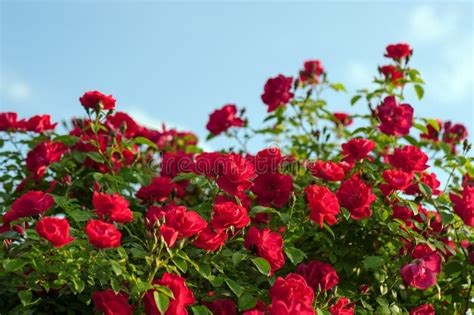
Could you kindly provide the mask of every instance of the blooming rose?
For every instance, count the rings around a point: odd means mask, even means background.
[[[336,216],[340,211],[340,207],[336,195],[332,192],[326,187],[321,187],[316,185],[312,185],[305,188],[310,209],[310,219],[318,223],[322,229],[324,224],[324,220],[328,225],[334,225],[337,221]]]
[[[413,178],[413,174],[397,170],[385,170],[382,175],[385,181],[390,188],[394,190],[403,190],[409,186]]]
[[[461,196],[451,193],[449,195],[451,201],[454,205],[454,210],[457,215],[463,220],[465,225],[469,226],[474,227],[474,186],[464,186],[462,193],[461,191]]]
[[[334,112],[333,115],[335,119],[336,124],[342,124],[343,126],[347,126],[351,125],[353,121],[351,117],[348,114],[340,112]]]
[[[222,170],[221,170],[217,180],[219,187],[228,193],[235,196],[241,191],[249,189],[252,185],[251,180],[255,178],[256,176],[254,168],[251,162],[250,162],[238,154],[231,153],[226,155],[223,157]]]
[[[428,160],[428,156],[417,147],[415,146],[409,145],[401,148],[396,148],[392,154],[387,155],[387,159],[390,164],[395,168],[400,169],[406,172],[418,171],[422,171],[430,167],[426,163]]]
[[[357,161],[366,158],[369,153],[375,148],[375,143],[371,140],[360,138],[354,138],[343,144],[342,143],[343,155],[345,156],[351,161]]]
[[[427,132],[420,135],[421,138],[424,139],[431,140],[437,142],[439,137],[440,131],[442,127],[442,121],[438,119],[434,120],[437,122],[437,128],[436,128],[430,123],[427,124],[426,127]]]
[[[267,260],[271,267],[271,274],[272,274],[279,269],[284,265],[285,261],[283,253],[283,240],[280,234],[273,232],[268,228],[262,230],[255,227],[251,226],[245,238],[245,242],[244,244],[247,249],[255,251],[257,255]]]
[[[353,315],[354,313],[354,306],[350,304],[350,302],[348,298],[344,297],[340,298],[339,298],[335,304],[329,308],[331,315]]]
[[[90,220],[86,225],[85,230],[91,244],[99,248],[104,248],[119,247],[121,240],[121,233],[117,230],[113,224],[108,223],[98,220]]]
[[[75,239],[69,235],[69,231],[70,227],[69,222],[64,218],[44,217],[37,222],[35,229],[39,236],[43,237],[52,243],[54,247],[61,247],[69,243]]]
[[[173,228],[165,225],[163,225],[159,227],[160,232],[160,236],[162,237],[164,242],[166,243],[169,248],[172,248],[176,242],[178,238],[179,234],[179,232]]]
[[[280,208],[286,205],[293,190],[293,180],[291,176],[278,173],[265,173],[257,176],[251,189],[252,192],[257,196],[256,200],[260,205],[265,206],[271,207],[273,204],[276,208]]]
[[[424,173],[423,172],[419,181],[420,182],[430,187],[433,195],[437,195],[441,194],[441,192],[438,188],[440,187],[440,183],[435,173],[428,173]],[[405,193],[411,195],[419,194],[420,192],[419,186],[417,182],[416,182],[411,185],[405,189]]]
[[[194,165],[192,158],[192,154],[185,153],[181,152],[167,152],[163,154],[161,166],[161,170],[160,175],[166,177],[173,178],[180,173],[188,173],[193,171]]]
[[[44,193],[40,191],[29,191],[21,196],[15,200],[11,206],[11,209],[4,214],[3,219],[3,225],[9,226],[10,222],[17,220],[24,217],[33,216],[41,214],[47,211],[54,203],[54,199],[48,194]]]
[[[315,291],[322,292],[328,291],[339,283],[339,278],[334,268],[330,265],[326,263],[317,260],[313,260],[307,264],[302,263],[298,265],[296,269],[296,273],[302,275],[306,281]]]
[[[223,167],[224,155],[218,152],[203,152],[196,156],[194,166],[194,172],[201,175],[204,175],[209,178],[216,178],[221,171]]]
[[[411,220],[413,217],[413,213],[409,208],[398,205],[394,205],[392,210],[393,210],[392,218],[397,219],[404,221],[407,226],[411,228],[415,227],[414,226],[413,222]]]
[[[245,208],[236,204],[233,202],[224,202],[220,203],[214,204],[214,212],[211,221],[212,226],[218,231],[222,231],[232,226],[237,229],[243,228],[249,224],[250,219]]]
[[[195,235],[205,228],[207,226],[207,222],[195,211],[189,211],[183,206],[169,206],[165,214],[165,226],[169,227],[173,229],[178,232],[178,238],[187,238]]]
[[[312,175],[316,177],[324,179],[330,181],[339,181],[345,178],[345,173],[344,168],[337,163],[330,161],[323,162],[319,160],[314,163],[309,164],[309,168]]]
[[[312,305],[314,297],[313,289],[309,286],[303,277],[297,274],[289,273],[284,278],[280,277],[276,279],[269,292],[272,303],[270,314],[306,314],[308,309],[312,309]],[[290,312],[283,312],[281,313],[276,311],[276,309],[286,309]],[[274,304],[284,304],[279,306]],[[314,314],[314,310],[313,313],[308,314]],[[302,311],[304,312],[297,312]]]
[[[461,124],[456,124],[452,125],[451,121],[447,121],[446,123],[445,121],[443,128],[444,128],[444,132],[442,140],[446,143],[451,144],[454,152],[454,148],[455,144],[459,143],[465,139],[466,137],[467,139],[468,134],[467,130],[465,126]]]
[[[4,112],[0,113],[0,131],[16,130],[21,128],[20,127],[24,124],[24,121],[17,121],[17,113],[13,112]]]
[[[37,178],[42,177],[46,173],[47,167],[51,164],[60,160],[62,156],[66,152],[66,148],[64,144],[57,142],[51,142],[48,140],[38,144],[27,154],[26,159],[26,169],[31,173]]]
[[[409,315],[435,315],[435,311],[434,307],[430,304],[425,304],[412,309],[411,308]]]
[[[108,110],[112,110],[115,108],[115,104],[116,100],[114,99],[112,95],[105,95],[98,91],[90,91],[85,93],[82,97],[79,98],[80,102],[84,108],[90,108],[95,110],[100,109]]]
[[[377,107],[377,116],[380,121],[379,130],[388,135],[394,135],[396,136],[409,134],[409,131],[412,126],[413,122],[413,108],[409,104],[405,104],[397,105],[396,98],[393,96],[388,96],[382,101],[384,102]]]
[[[280,106],[286,105],[295,95],[291,92],[290,92],[293,80],[293,77],[286,77],[280,74],[277,77],[271,78],[267,81],[264,88],[264,92],[261,97],[263,102],[268,106],[267,112],[272,112]]]
[[[361,180],[357,177],[353,177],[345,181],[341,185],[336,193],[338,199],[341,206],[346,208],[350,212],[353,219],[361,219],[369,217],[373,214],[370,208],[371,203],[376,199],[376,195],[372,194],[371,187],[367,185]]]
[[[271,147],[260,151],[254,156],[247,156],[247,160],[249,160],[254,166],[255,171],[257,174],[274,173],[278,171],[278,166],[285,160],[281,153],[280,149],[275,147]]]
[[[169,177],[158,176],[160,177],[154,177],[149,185],[141,187],[137,192],[135,196],[140,199],[146,204],[151,204],[155,202],[164,202],[171,194],[173,190],[176,186]]]
[[[403,58],[409,57],[413,52],[409,44],[405,43],[400,43],[398,44],[391,44],[386,47],[386,50],[385,57],[391,58],[395,60],[399,60]]]
[[[96,308],[101,311],[106,315],[132,315],[133,309],[128,303],[128,295],[123,292],[119,292],[117,295],[112,289],[108,289],[104,291],[97,291],[92,294],[92,299]]]
[[[224,106],[220,109],[215,110],[210,116],[206,127],[213,135],[217,135],[223,132],[225,132],[231,127],[243,127],[245,122],[240,118],[237,117],[237,110],[236,106],[232,104],[229,104]]]
[[[388,81],[392,82],[395,86],[399,86],[401,81],[399,80],[403,78],[403,71],[399,71],[401,70],[395,66],[391,65],[387,65],[379,67],[379,72],[383,74]]]
[[[418,289],[425,290],[433,286],[437,282],[436,276],[441,270],[441,257],[437,253],[433,253],[420,259],[413,260],[413,262],[403,266],[400,270],[402,277],[406,284],[413,287]]]
[[[109,128],[124,135],[127,138],[133,138],[137,136],[144,136],[143,130],[144,128],[138,125],[134,119],[124,112],[117,112],[107,117],[106,124]]]
[[[324,69],[321,62],[318,60],[309,60],[304,63],[303,71],[302,69],[300,72],[300,77],[299,75],[300,82],[305,83],[314,84],[318,84],[320,83],[320,79],[319,77],[324,73]]]
[[[228,235],[221,231],[215,231],[209,226],[208,226],[200,232],[199,231],[198,237],[194,240],[192,244],[197,247],[201,248],[208,251],[215,251],[225,244],[225,240],[227,239]]]
[[[230,299],[218,299],[213,301],[207,302],[203,302],[204,305],[215,315],[236,315],[237,313],[235,303]]]
[[[193,293],[186,285],[185,279],[181,276],[165,272],[160,280],[154,280],[152,284],[156,284],[167,287],[172,291],[174,298],[170,299],[169,305],[166,311],[163,315],[187,315],[188,313],[186,309],[187,306],[194,304],[195,300]],[[159,311],[156,305],[154,295],[154,290],[148,290],[145,295],[144,299],[145,311],[146,315],[162,315]]]
[[[95,191],[93,195],[93,205],[95,209],[96,214],[102,219],[106,217],[110,218],[111,221],[120,222],[120,223],[131,222],[133,221],[133,214],[129,207],[129,203],[126,199],[121,196],[117,194],[110,195],[102,193]]]

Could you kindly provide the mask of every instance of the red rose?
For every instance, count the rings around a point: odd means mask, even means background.
[[[280,208],[287,204],[288,201],[293,190],[293,180],[291,176],[277,173],[268,173],[259,175],[255,180],[251,190],[257,197],[256,200],[260,205],[265,206],[271,207],[273,204],[276,208]]]
[[[44,193],[40,191],[30,191],[17,198],[11,206],[11,209],[4,214],[3,219],[3,223],[5,226],[9,226],[10,222],[17,220],[21,218],[31,216],[35,216],[43,213],[47,211],[54,203],[54,199],[48,194]]]
[[[141,187],[137,192],[135,196],[140,199],[146,204],[151,204],[155,202],[164,202],[171,194],[173,190],[176,186],[169,177],[155,177],[149,185]]]
[[[280,277],[276,279],[269,292],[272,302],[272,310],[269,314],[299,314],[301,313],[295,312],[303,306],[303,310],[308,308],[312,310],[312,305],[314,297],[313,289],[309,286],[303,277],[297,274],[291,273],[284,278]],[[287,313],[281,313],[275,312],[274,307],[277,302],[282,303],[292,312]],[[277,309],[282,307],[278,306]]]
[[[403,73],[400,69],[395,66],[391,65],[387,65],[379,67],[379,72],[383,74],[385,77],[385,79],[391,82],[396,86],[400,86],[401,84],[400,79],[404,78],[403,77]]]
[[[92,299],[96,308],[101,311],[106,315],[132,315],[133,309],[128,303],[128,295],[123,292],[119,292],[117,295],[112,289],[108,289],[104,291],[97,291],[92,294]]]
[[[441,194],[441,192],[438,188],[440,187],[440,183],[435,173],[423,173],[421,177],[419,182],[420,182],[430,187],[433,195],[437,195]],[[406,190],[405,188],[405,193],[411,195],[419,194],[420,192],[418,182],[411,184]]]
[[[143,128],[136,123],[135,120],[126,113],[122,112],[117,112],[107,117],[106,125],[111,129],[118,133],[122,134],[127,138],[133,138],[137,136],[141,136],[142,134]]]
[[[215,231],[209,226],[199,232],[198,237],[191,243],[195,246],[208,251],[215,251],[225,244],[225,240],[227,239],[228,235],[223,232]]]
[[[449,195],[451,201],[454,205],[454,210],[457,215],[463,220],[465,225],[469,226],[474,227],[474,186],[464,186],[461,196],[451,193]]]
[[[110,195],[101,193],[95,191],[93,195],[93,205],[95,209],[96,214],[102,219],[106,217],[110,218],[111,221],[120,222],[118,223],[133,222],[133,214],[129,207],[129,203],[126,199],[121,196],[117,194]]]
[[[456,124],[452,125],[451,121],[447,121],[446,123],[445,121],[443,128],[444,128],[443,141],[444,142],[452,144],[458,143],[462,141],[466,138],[467,138],[468,134],[467,130],[465,126],[461,124]]]
[[[332,192],[326,187],[321,187],[316,185],[312,185],[305,188],[310,209],[310,219],[318,223],[322,229],[324,224],[324,220],[328,225],[334,225],[337,221],[336,216],[340,211],[340,207],[336,195]]]
[[[164,315],[187,315],[188,313],[186,309],[187,306],[194,304],[195,300],[193,293],[186,285],[185,279],[178,275],[172,274],[165,272],[160,280],[153,281],[154,284],[158,284],[167,287],[172,291],[174,298],[170,299],[169,306]],[[148,290],[144,297],[145,313],[148,315],[161,315],[156,305],[154,295],[154,290]]]
[[[209,178],[216,178],[221,171],[223,167],[223,163],[225,158],[223,154],[218,152],[204,152],[196,156],[194,166],[194,172],[201,175],[204,175]]]
[[[331,315],[353,315],[354,313],[354,306],[350,304],[350,300],[345,297],[341,297],[343,298],[338,298],[337,302],[332,306],[329,309]]]
[[[193,171],[194,165],[192,158],[192,154],[180,152],[170,153],[172,152],[167,152],[163,154],[161,166],[161,170],[160,175],[166,177],[173,178],[180,173],[188,173]]]
[[[338,199],[341,206],[346,208],[351,214],[351,217],[356,220],[366,218],[371,216],[372,212],[370,208],[371,203],[376,199],[376,195],[372,194],[371,187],[365,184],[363,181],[356,177],[354,177],[343,182],[336,193]]]
[[[392,44],[387,46],[386,49],[385,57],[391,58],[395,60],[400,60],[400,59],[409,57],[413,52],[409,44],[405,43],[400,43],[398,44]]]
[[[343,168],[337,163],[330,161],[323,162],[319,160],[314,163],[309,164],[309,168],[312,175],[316,177],[324,179],[330,181],[339,181],[345,178],[345,172]]]
[[[217,315],[236,315],[237,313],[235,303],[230,299],[219,299],[209,302],[203,302],[203,306],[204,305],[210,310],[212,314]]]
[[[226,132],[229,128],[234,127],[243,127],[245,122],[240,118],[237,117],[237,110],[236,106],[232,104],[229,104],[224,106],[220,109],[215,110],[210,116],[206,127],[213,135],[217,135],[223,132]]]
[[[271,315],[290,315],[294,314],[303,315],[314,315],[315,313],[314,309],[311,307],[304,304],[298,303],[293,303],[289,305],[287,305],[284,301],[280,300],[277,300],[271,303],[273,304],[269,306],[268,310],[268,314]]]
[[[268,106],[267,112],[272,112],[278,108],[278,107],[286,105],[294,96],[294,94],[290,92],[292,86],[293,78],[291,77],[286,77],[280,74],[277,77],[271,78],[267,81],[264,88],[264,92],[261,97],[263,102]]]
[[[266,173],[274,173],[278,171],[279,165],[283,162],[284,158],[281,153],[280,149],[275,147],[271,147],[260,151],[254,156],[247,156],[247,160],[249,160],[254,166],[255,172],[260,175]]]
[[[178,232],[178,239],[187,238],[193,236],[197,234],[207,226],[207,222],[195,211],[189,211],[183,206],[169,206],[165,214],[165,225],[173,229]]]
[[[334,268],[330,265],[326,263],[316,260],[314,260],[306,264],[303,263],[298,265],[296,269],[296,273],[302,275],[306,281],[315,291],[322,292],[328,291],[339,283],[339,278]]]
[[[305,83],[314,84],[318,84],[320,83],[320,79],[319,77],[324,73],[324,69],[321,62],[318,60],[309,60],[304,63],[304,68],[300,72],[300,82]]]
[[[442,123],[441,120],[436,119],[438,127],[437,130],[432,124],[428,123],[426,126],[427,132],[420,135],[421,138],[424,139],[431,140],[437,142],[439,137],[440,131],[442,127]]]
[[[343,144],[342,143],[343,155],[345,156],[351,161],[357,161],[366,158],[369,153],[375,148],[375,143],[371,140],[360,138],[354,138]]]
[[[248,216],[247,211],[244,207],[238,205],[232,202],[226,202],[222,203],[214,204],[214,212],[211,221],[212,226],[217,230],[220,231],[224,230],[232,226],[237,229],[243,228],[249,224],[250,220]]]
[[[253,165],[247,160],[240,155],[231,153],[226,155],[223,157],[222,170],[221,170],[217,180],[219,187],[228,193],[235,196],[241,191],[249,189],[252,185],[251,180],[256,177],[255,171]]]
[[[37,222],[35,229],[38,234],[52,243],[54,247],[61,247],[69,243],[75,239],[69,235],[69,231],[70,227],[69,223],[67,219],[63,219],[51,217],[44,217]]]
[[[257,255],[267,260],[271,267],[271,275],[285,264],[285,261],[283,253],[283,240],[280,234],[273,232],[268,228],[261,230],[253,226],[251,226],[245,238],[245,242],[244,244],[247,249],[255,251]]]
[[[430,304],[425,304],[420,306],[419,306],[411,310],[410,311],[409,315],[435,315],[435,311],[434,307]]]
[[[398,105],[394,96],[387,96],[383,101],[383,103],[378,106],[376,112],[377,112],[377,116],[380,121],[379,130],[388,135],[393,135],[397,136],[402,135],[408,135],[413,123],[413,108],[408,104],[404,104]]]
[[[251,201],[252,201],[248,195],[243,192],[239,192],[236,196],[232,197],[228,195],[224,194],[220,194],[215,197],[214,203],[217,204],[232,201],[230,202],[235,202],[235,197],[237,197],[240,201],[241,205],[248,210],[250,209]]]
[[[344,126],[348,126],[352,124],[353,120],[352,119],[348,114],[340,112],[334,112],[333,115],[335,119],[336,124],[340,124]]]
[[[425,290],[433,286],[437,280],[435,275],[441,271],[441,257],[435,253],[428,256],[422,257],[424,258],[414,260],[413,262],[403,266],[400,270],[402,277],[406,284],[413,287],[418,289]]]
[[[405,207],[397,205],[393,206],[393,212],[392,216],[394,219],[398,219],[404,221],[407,226],[411,228],[413,228],[414,224],[411,220],[413,217],[413,212],[409,209],[406,207]]]
[[[402,148],[396,148],[392,154],[387,155],[387,159],[390,164],[395,168],[400,169],[406,172],[421,171],[426,170],[429,166],[425,164],[428,160],[428,156],[417,147],[415,146],[409,145]]]
[[[33,132],[40,133],[49,130],[54,130],[54,129],[57,124],[57,123],[52,124],[50,120],[51,119],[50,115],[36,115],[27,120],[24,124],[27,131],[31,131]]]
[[[13,112],[3,112],[1,113],[0,114],[0,131],[17,130],[24,124],[24,121],[17,121],[17,113]]]
[[[161,225],[159,229],[160,231],[160,235],[166,243],[169,248],[172,248],[176,242],[178,238],[179,234],[179,232],[173,228],[165,225]]]
[[[86,225],[85,230],[91,244],[99,248],[104,248],[119,247],[121,240],[121,233],[117,230],[113,224],[108,223],[98,220],[90,220]]]
[[[66,152],[66,148],[64,144],[57,142],[53,143],[48,140],[40,143],[26,155],[26,169],[36,177],[38,178],[43,176],[46,172],[48,166],[53,163],[59,161],[64,153]]]
[[[243,312],[242,314],[245,315],[265,315],[265,310],[266,312],[267,307],[263,301],[259,300],[257,300],[257,302],[254,308],[251,309]]]
[[[403,190],[408,187],[411,183],[411,181],[413,178],[413,174],[397,170],[385,170],[382,175],[385,181],[390,188],[394,190]]]
[[[90,91],[85,93],[82,97],[79,98],[80,102],[84,108],[90,108],[95,110],[99,109],[108,110],[112,110],[115,108],[115,104],[116,100],[114,99],[112,95],[105,95],[98,91]]]

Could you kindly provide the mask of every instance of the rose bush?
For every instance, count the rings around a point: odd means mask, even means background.
[[[464,314],[473,306],[474,208],[474,166],[464,125],[417,116],[406,91],[423,99],[423,82],[418,71],[408,65],[414,50],[406,43],[386,47],[387,64],[380,66],[372,89],[360,89],[349,104],[369,107],[364,115],[330,111],[323,94],[347,91],[342,84],[331,82],[321,60],[307,60],[296,78],[279,74],[264,84],[262,100],[269,111],[261,128],[252,127],[244,109],[230,103],[212,112],[207,123],[208,140],[219,135],[236,142],[229,151],[203,152],[194,133],[165,128],[151,129],[140,125],[127,114],[116,110],[116,98],[97,91],[86,92],[79,100],[86,114],[73,120],[62,133],[48,115],[20,119],[16,113],[0,113],[1,148],[0,305],[1,314],[178,314],[273,315],[301,314]],[[255,152],[247,152],[247,141],[259,135],[278,145]]]

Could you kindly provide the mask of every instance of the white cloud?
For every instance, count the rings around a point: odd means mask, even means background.
[[[2,95],[6,100],[16,102],[24,102],[30,100],[32,95],[32,91],[29,85],[25,81],[17,79],[8,78],[3,74],[0,81],[0,91]]]
[[[445,11],[441,14],[435,10],[432,6],[423,5],[418,6],[409,14],[407,26],[407,33],[410,34],[411,40],[422,41],[436,41],[445,38],[455,30],[457,25],[457,14],[454,12],[447,12]]]

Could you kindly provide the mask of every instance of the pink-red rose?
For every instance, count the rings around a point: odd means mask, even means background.
[[[435,315],[435,311],[434,307],[430,304],[425,304],[412,309],[411,308],[409,315]]]
[[[400,269],[400,273],[405,283],[408,285],[421,290],[425,290],[435,285],[437,281],[436,275],[441,271],[441,258],[436,252],[427,256],[422,257],[421,259],[417,259],[410,263],[405,265]]]

